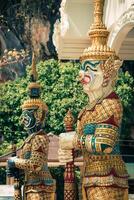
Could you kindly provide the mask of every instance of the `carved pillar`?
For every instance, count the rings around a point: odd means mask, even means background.
[[[76,191],[75,178],[75,174],[74,169],[75,171],[74,161],[67,163],[65,167],[64,180],[64,200],[76,200]],[[73,127],[74,119],[70,110],[67,113],[67,114],[64,119],[64,123],[66,131],[68,132],[73,130]]]

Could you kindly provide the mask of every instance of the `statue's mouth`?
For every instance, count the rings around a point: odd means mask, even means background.
[[[85,75],[83,79],[81,81],[82,84],[84,85],[88,84],[91,80],[91,77],[87,75]]]

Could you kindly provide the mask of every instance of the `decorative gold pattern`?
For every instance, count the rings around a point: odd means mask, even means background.
[[[98,150],[96,147],[97,151],[98,152],[102,152],[102,149],[100,147],[100,144],[105,144],[111,146],[111,151],[113,147],[114,147],[115,143],[117,140],[118,135],[118,131],[117,127],[114,131],[113,127],[111,128],[96,128],[95,134],[96,140],[96,144],[99,145],[99,146]]]
[[[107,40],[109,33],[106,28],[104,24],[103,23],[103,19],[102,21],[103,15],[103,10],[104,0],[94,0],[94,22],[91,26],[89,31],[89,35],[91,39],[92,43],[91,47],[87,47],[89,48],[85,49],[83,55],[79,58],[82,60],[90,59],[91,60],[107,60],[109,57],[114,55],[115,57],[115,52],[106,45],[107,41]]]
[[[106,156],[104,155],[98,156],[100,155],[94,155],[92,156],[87,153],[85,159],[84,157],[85,164],[85,168],[84,175],[88,177],[89,176],[96,176],[94,175],[100,176],[104,176],[109,175],[112,169],[114,169],[115,174],[120,177],[126,177],[128,176],[125,165],[123,161],[119,155],[118,156],[110,155],[108,156],[107,154]],[[127,188],[127,185],[126,186]]]
[[[75,187],[75,183],[71,184],[66,182],[64,185],[64,187],[65,187],[67,191],[72,191],[73,189],[73,192],[76,188]]]
[[[75,182],[71,183],[69,183],[65,182],[64,185],[64,200],[76,200],[76,186]]]
[[[76,193],[75,195],[74,190],[69,191],[68,189],[66,192],[65,190],[66,196],[65,198],[64,196],[64,199],[69,200],[70,199],[75,200],[76,198]]]
[[[54,199],[54,194],[52,193],[47,193],[41,192],[37,193],[33,192],[34,193],[27,193],[26,195],[26,199],[31,200],[54,200],[55,198]]]
[[[85,145],[82,149],[84,161],[83,177],[87,177],[83,183],[86,188],[87,185],[91,187],[95,185],[95,179],[97,184],[101,186],[115,185],[119,187],[123,187],[128,188],[127,177],[128,176],[124,162],[118,154],[112,156],[112,151],[114,146],[118,139],[118,128],[120,124],[122,116],[122,107],[119,99],[114,98],[110,99],[108,97],[98,104],[93,108],[91,109],[87,107],[83,109],[79,115],[78,119],[77,130],[79,137],[83,136],[84,127],[90,124],[97,124],[95,129],[94,134],[90,134],[86,136]],[[108,124],[107,123],[111,118],[116,125]],[[110,173],[115,173],[117,175],[115,176],[112,174],[112,179]],[[102,178],[102,176],[107,176],[107,178]],[[93,178],[97,176],[97,179]],[[119,178],[114,178],[117,176]]]
[[[70,109],[69,109],[65,117],[64,118],[64,124],[67,132],[68,131],[72,131],[73,129],[74,122],[74,118]]]
[[[29,89],[36,88],[40,88],[40,87],[39,83],[35,82],[31,82],[28,87]]]
[[[92,152],[92,145],[91,144],[92,140],[92,136],[91,135],[87,135],[86,137],[85,144],[85,148],[86,148],[88,152]]]
[[[89,135],[85,136],[87,135],[81,136],[80,142],[81,144],[80,148],[81,146],[81,148],[85,148],[89,151],[87,152],[91,152],[95,151],[100,153],[101,152],[110,153],[112,150],[114,146],[116,141],[117,141],[118,132],[118,128],[112,125],[109,128],[108,125],[103,124],[99,124],[99,126],[96,126],[96,128],[94,136]],[[101,146],[102,145],[104,144],[105,146],[107,145],[111,146],[103,150]],[[95,145],[94,149],[92,148],[94,145],[94,143],[95,141]],[[105,127],[106,125],[107,127],[107,128]],[[106,128],[101,128],[104,127]],[[83,140],[84,137],[84,142]],[[93,143],[93,139],[94,141]],[[77,142],[78,144],[78,141]]]
[[[35,170],[39,171],[42,166],[44,162],[41,162],[44,160],[46,162],[44,159],[44,158],[46,159],[46,151],[48,147],[48,141],[47,136],[40,135],[36,134],[38,135],[33,135],[33,137],[30,136],[31,142],[31,144],[29,144],[26,142],[23,148],[25,149],[23,150],[22,148],[23,153],[21,153],[22,161],[20,157],[17,161],[17,158],[15,162],[16,163],[16,167],[18,167],[22,169],[26,169]],[[29,152],[31,152],[30,159],[24,159],[22,158],[25,158],[25,154]],[[30,142],[29,140],[28,142]],[[39,148],[39,152],[38,150]]]
[[[25,193],[32,192],[32,191],[36,192],[40,192],[44,191],[44,195],[46,194],[46,197],[45,196],[42,197],[39,195],[43,193],[40,193],[38,194],[40,198],[45,199],[48,195],[47,193],[49,193],[50,197],[52,192],[53,194],[55,191],[55,182],[52,178],[47,166],[48,146],[49,141],[47,136],[45,135],[43,131],[39,131],[39,132],[33,134],[28,137],[22,146],[21,149],[20,157],[15,160],[15,166],[20,169],[23,169],[25,172]]]
[[[88,107],[83,109],[80,113],[78,117],[77,131],[81,136],[83,133],[83,129],[86,124],[93,123],[101,123],[108,120],[109,118],[113,116],[118,127],[119,123],[120,124],[122,116],[122,107],[121,103],[119,99],[104,99],[100,104],[96,104],[94,110],[88,110]]]
[[[44,104],[44,102],[42,100],[38,99],[31,99],[24,101],[24,102],[22,106],[21,105],[23,111],[24,110],[29,109],[38,108],[46,112],[48,112],[48,108],[46,104]]]
[[[52,193],[56,190],[56,186],[52,185],[28,185],[24,187],[26,188],[25,189],[26,193],[37,192],[37,191],[40,192]]]
[[[109,187],[89,187],[91,188],[86,188],[87,199],[90,200],[109,200],[107,199],[114,200],[128,200],[128,191],[121,188]]]
[[[86,178],[83,179],[83,183],[85,187],[94,186],[104,186],[119,185],[117,186],[122,187],[126,188],[127,182],[127,180],[123,178],[115,177],[111,175],[106,176],[98,177],[97,176]]]

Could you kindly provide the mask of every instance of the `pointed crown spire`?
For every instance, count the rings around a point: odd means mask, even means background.
[[[37,84],[37,79],[36,62],[36,57],[35,53],[33,53],[32,60],[31,70],[30,75],[30,81],[31,81],[28,87],[28,93],[30,97],[28,100],[24,101],[23,105],[21,106],[22,108],[22,110],[31,109],[40,109],[46,113],[48,112],[48,108],[46,104],[40,99],[40,92],[41,94],[40,90],[41,88],[39,84],[38,82]]]
[[[89,59],[90,60],[106,60],[111,56],[112,56],[116,57],[115,52],[107,46],[107,41],[109,33],[103,22],[103,14],[104,0],[93,0],[94,2],[94,21],[90,28],[88,33],[90,38],[91,38],[91,46],[85,49],[83,53],[80,57],[81,62],[83,60]]]

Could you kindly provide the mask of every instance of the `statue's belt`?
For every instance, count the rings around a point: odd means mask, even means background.
[[[91,163],[93,161],[103,161],[110,160],[108,161],[112,160],[110,161],[116,160],[116,161],[121,159],[121,156],[119,155],[87,155],[84,157],[84,161],[86,162],[90,162],[91,159]]]

